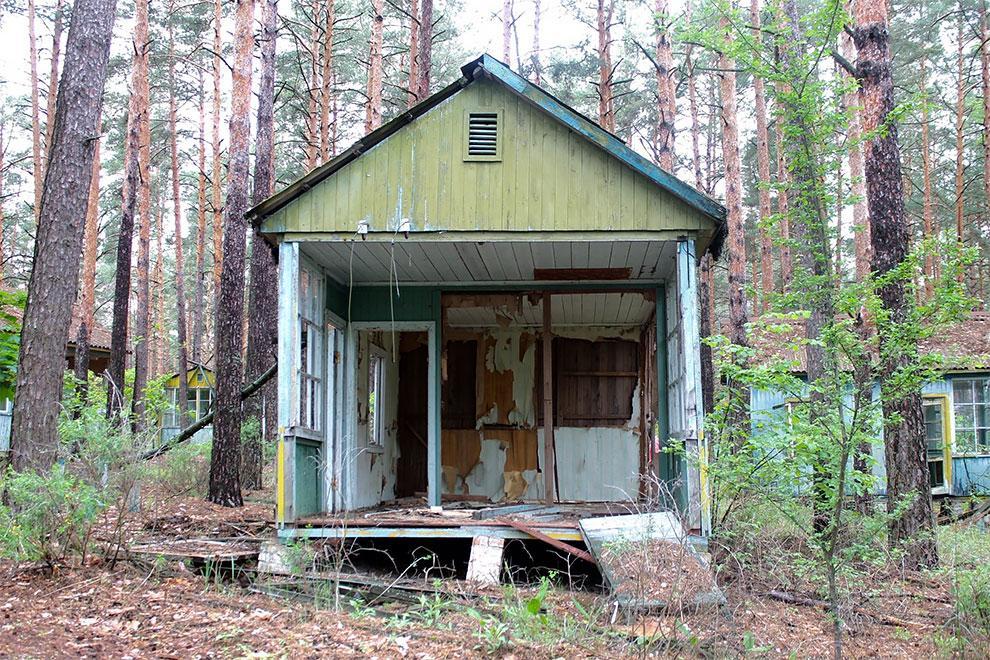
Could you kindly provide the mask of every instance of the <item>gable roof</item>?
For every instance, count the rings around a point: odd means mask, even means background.
[[[485,54],[461,67],[462,77],[359,140],[338,156],[299,179],[281,191],[252,208],[246,216],[256,222],[279,210],[401,129],[482,77],[495,81],[540,109],[549,116],[641,175],[660,188],[674,196],[701,214],[715,221],[717,228],[710,250],[717,256],[725,234],[725,208],[717,202],[643,157],[625,144],[622,140],[552,95],[511,70],[508,66],[489,55]]]

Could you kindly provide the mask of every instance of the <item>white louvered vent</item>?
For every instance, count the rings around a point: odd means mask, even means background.
[[[466,154],[467,159],[478,160],[496,160],[499,156],[500,132],[500,118],[497,112],[469,112],[468,117]]]

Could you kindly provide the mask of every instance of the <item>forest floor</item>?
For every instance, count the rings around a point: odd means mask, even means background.
[[[484,592],[454,580],[429,583],[439,590],[411,603],[384,602],[368,607],[351,602],[339,612],[307,601],[281,599],[250,591],[248,578],[229,580],[199,573],[178,562],[131,562],[124,552],[112,568],[108,558],[96,553],[83,563],[53,568],[0,563],[0,655],[7,657],[293,657],[297,656],[446,658],[472,656],[531,658],[581,657],[708,656],[829,657],[832,653],[832,623],[826,611],[812,601],[788,603],[759,580],[732,583],[724,589],[728,603],[722,609],[641,619],[634,624],[610,623],[610,603],[604,593],[553,588],[542,599],[536,586]],[[944,641],[953,612],[952,595],[944,573],[876,575],[863,587],[846,621],[845,652],[850,657],[929,657],[951,653]],[[217,508],[197,498],[179,497],[161,499],[127,524],[126,540],[137,541],[150,532],[159,540],[172,534],[186,538],[192,533],[228,539],[234,530],[259,530],[270,515],[267,504],[254,502],[239,510]],[[527,608],[532,598],[538,598],[539,614]],[[972,646],[961,654],[983,655]]]

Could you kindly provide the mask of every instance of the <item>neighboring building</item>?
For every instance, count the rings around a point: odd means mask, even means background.
[[[340,535],[336,523],[311,516],[381,505],[396,498],[424,495],[433,508],[449,497],[497,502],[572,502],[602,511],[601,502],[636,502],[655,491],[659,480],[676,487],[676,498],[692,529],[707,532],[704,487],[695,463],[678,460],[662,449],[673,440],[684,441],[691,453],[706,455],[702,421],[696,263],[706,251],[717,255],[724,233],[724,207],[638,155],[621,140],[487,55],[464,65],[462,78],[380,128],[249,213],[279,250],[279,439],[277,465],[277,519],[282,537]],[[446,534],[468,538],[477,532],[460,525]],[[490,535],[520,534],[508,527],[488,526]]]
[[[90,330],[90,352],[89,369],[91,373],[102,374],[106,369],[109,363],[111,338],[111,332],[95,320]],[[9,447],[14,395],[14,391],[0,391],[0,451],[9,451]],[[74,306],[69,333],[69,340],[66,345],[66,369],[72,371],[75,367],[75,360],[76,340],[81,319],[78,306]]]
[[[216,379],[213,370],[203,364],[193,363],[192,367],[188,369],[185,375],[187,384],[187,402],[188,418],[183,423],[179,406],[180,386],[180,374],[175,373],[165,382],[165,394],[168,407],[162,418],[162,425],[160,435],[161,442],[166,442],[180,433],[182,429],[198,421],[210,412],[215,396]],[[212,426],[208,425],[196,433],[191,440],[197,442],[212,441]]]
[[[929,476],[933,494],[961,496],[990,493],[990,312],[974,312],[964,321],[940,331],[937,336],[925,341],[920,348],[923,352],[940,354],[945,358],[947,370],[942,378],[925,386],[923,390],[923,402],[928,449]],[[797,332],[790,336],[756,333],[754,344],[760,359],[766,360],[778,358],[793,360],[795,373],[804,375],[804,352],[790,349]],[[786,414],[793,402],[783,393],[770,390],[752,390],[751,395],[751,410],[755,428],[769,416]],[[873,452],[878,466],[875,471],[881,492],[885,487],[884,453],[882,445],[878,444]],[[874,397],[879,397],[879,386],[874,387]]]

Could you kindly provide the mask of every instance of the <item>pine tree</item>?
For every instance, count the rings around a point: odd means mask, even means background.
[[[36,28],[36,9],[34,0],[27,0],[29,57],[31,93],[32,160],[32,172],[34,191],[34,220],[38,222],[40,212],[44,180],[44,174],[42,148],[38,66],[38,54]]]
[[[597,6],[596,19],[598,66],[598,116],[599,124],[608,131],[614,132],[616,128],[613,89],[613,71],[611,53],[611,47],[612,43],[611,32],[615,0],[598,0]]]
[[[418,42],[419,53],[418,62],[418,87],[416,91],[418,100],[422,100],[428,97],[430,93],[430,84],[432,72],[433,13],[433,0],[421,0],[419,23],[420,31]]]
[[[670,35],[670,19],[667,0],[657,0],[655,7],[657,25],[656,70],[658,93],[658,113],[659,117],[657,130],[658,162],[661,168],[670,173],[674,173],[676,111],[675,98],[674,66]]]
[[[84,231],[83,258],[78,307],[80,320],[77,331],[74,361],[74,374],[84,393],[87,386],[90,355],[89,335],[94,321],[96,272],[99,232],[100,161],[101,146],[98,138],[94,146],[94,153],[88,203]],[[101,133],[102,121],[99,115],[95,127],[97,136]]]
[[[378,128],[382,122],[383,62],[383,27],[384,22],[383,9],[384,0],[372,0],[371,4],[372,8],[371,37],[369,47],[369,61],[367,81],[367,95],[364,130],[366,134]]]
[[[216,359],[216,409],[208,497],[210,501],[223,506],[239,506],[243,504],[240,481],[241,382],[243,375],[242,345],[243,335],[245,235],[246,229],[245,214],[248,209],[251,89],[252,68],[254,0],[237,0],[235,18],[233,80],[231,101],[228,186],[224,215],[223,252],[224,264],[216,313],[217,354]]]
[[[84,231],[84,215],[78,211],[87,206],[91,184],[95,143],[93,132],[101,107],[115,13],[115,0],[76,0],[72,12],[66,46],[62,85],[54,117],[52,146],[48,159],[48,174],[42,194],[33,263],[22,330],[11,438],[12,467],[16,470],[46,470],[55,463],[59,442],[57,423],[62,393],[64,348],[68,338],[72,304],[76,293]]]
[[[760,258],[760,289],[762,296],[762,312],[769,312],[769,294],[774,290],[773,259],[773,251],[772,240],[765,227],[772,213],[769,142],[765,85],[761,76],[754,76],[753,82],[755,99],[755,107],[758,177],[759,244]],[[762,35],[759,0],[751,0],[750,11],[750,25],[753,32],[753,39],[756,49],[761,49]]]

